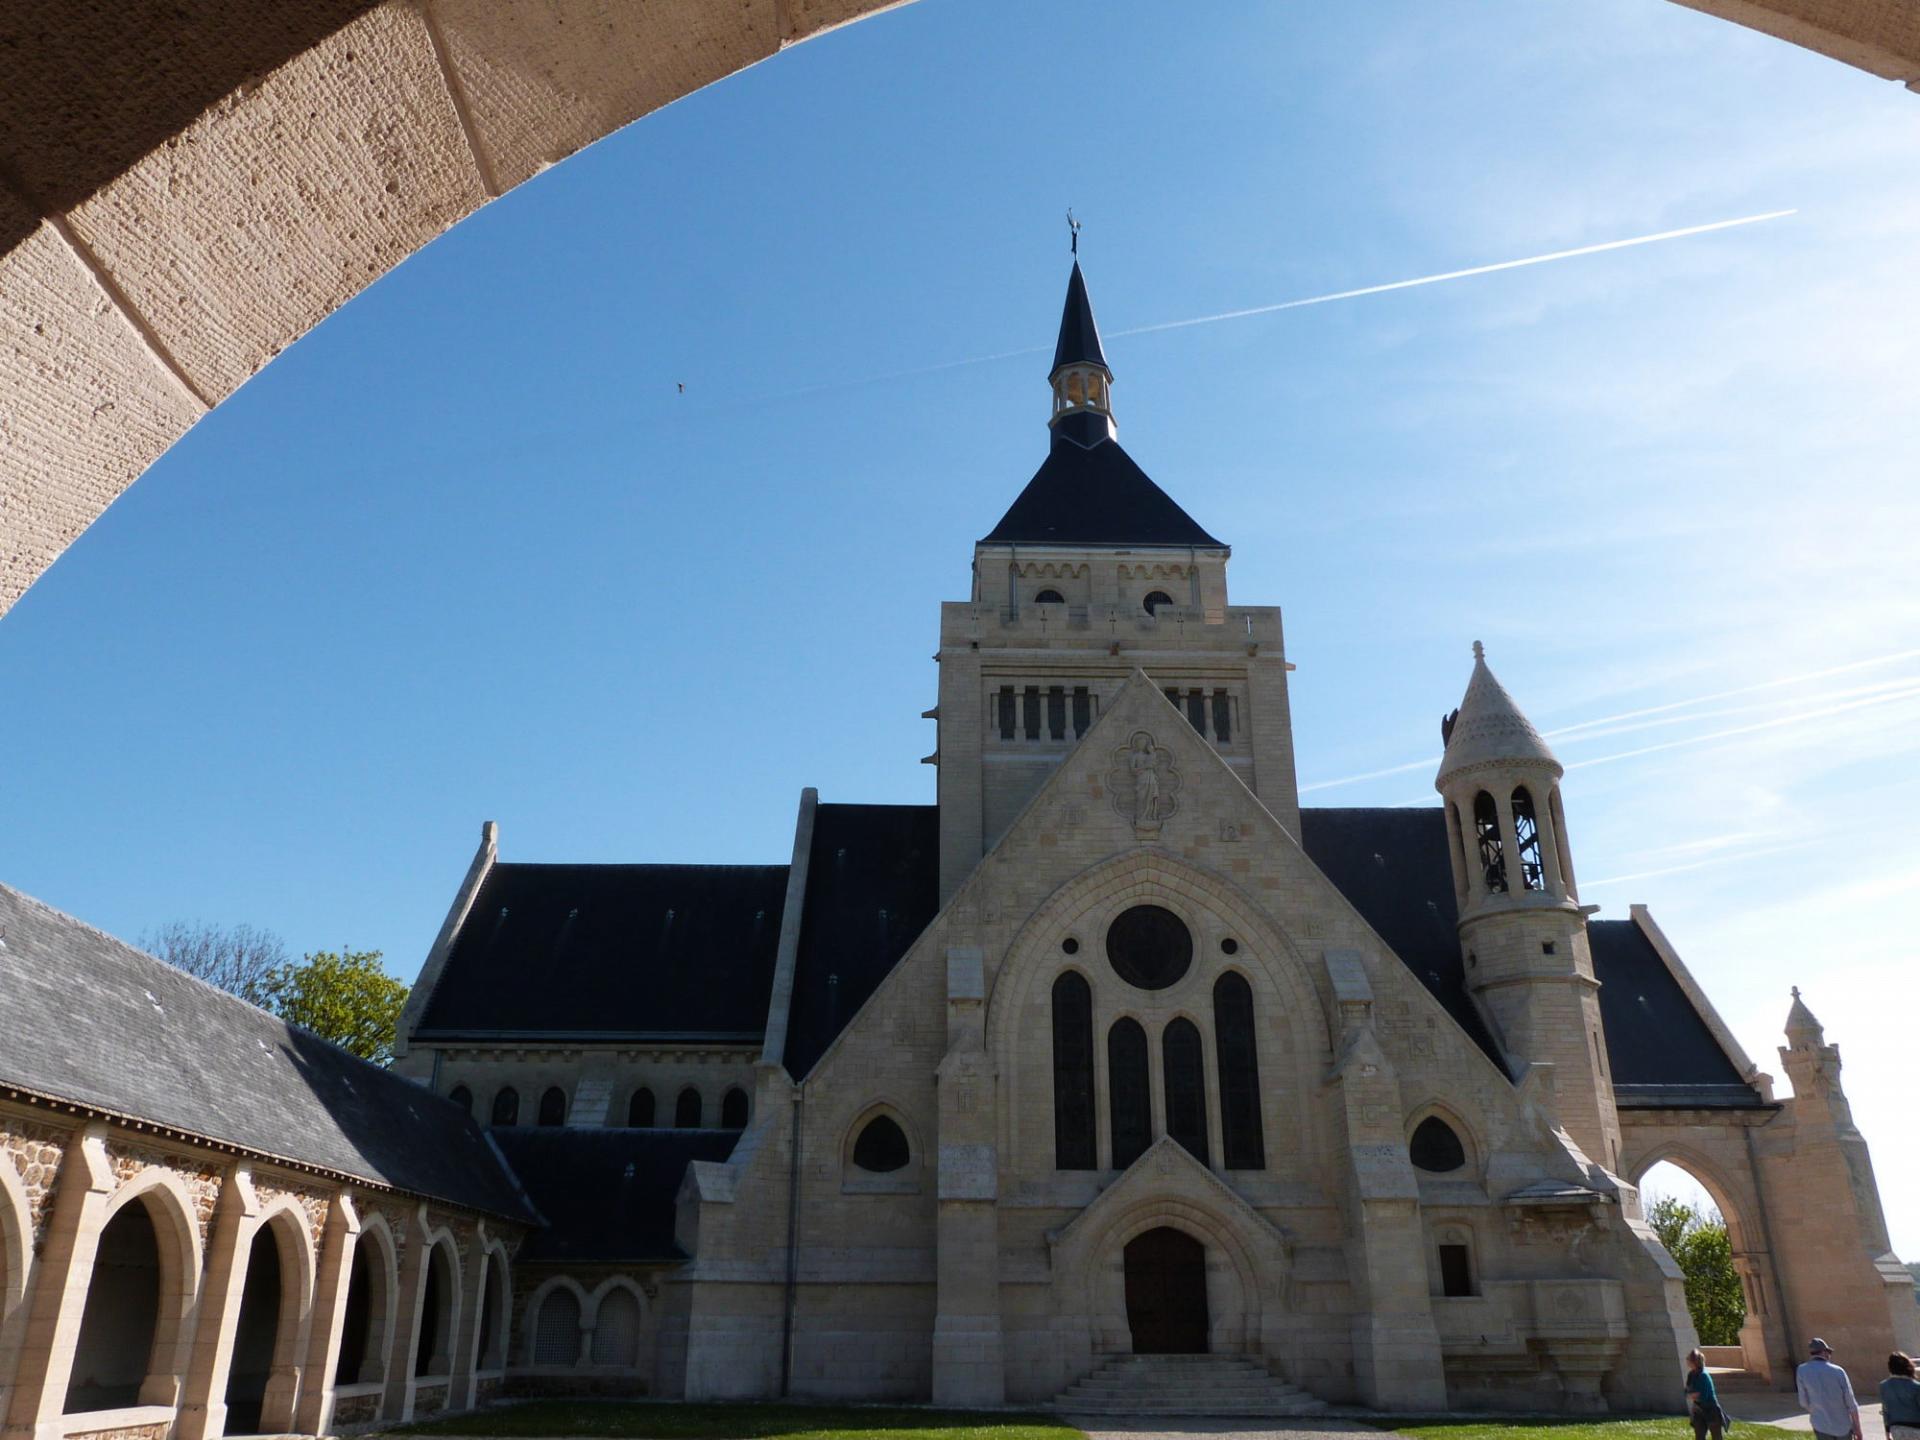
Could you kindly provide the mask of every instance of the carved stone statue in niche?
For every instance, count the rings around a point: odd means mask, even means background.
[[[1107,785],[1116,812],[1133,824],[1137,838],[1150,838],[1157,835],[1163,822],[1175,812],[1180,781],[1170,750],[1157,745],[1149,732],[1140,729],[1131,735],[1126,744],[1115,750]]]

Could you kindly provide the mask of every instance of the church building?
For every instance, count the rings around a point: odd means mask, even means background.
[[[1076,261],[1054,353],[1045,461],[974,548],[965,593],[939,614],[936,804],[874,805],[800,797],[790,858],[765,865],[576,865],[503,860],[490,823],[405,1008],[396,1080],[217,995],[9,890],[0,901],[0,1405],[9,1438],[233,1433],[234,1407],[283,1431],[398,1420],[503,1394],[642,1393],[693,1398],[829,1397],[1275,1415],[1352,1403],[1391,1410],[1672,1411],[1692,1330],[1678,1268],[1648,1227],[1636,1182],[1662,1159],[1696,1174],[1724,1211],[1747,1308],[1739,1345],[1715,1353],[1745,1384],[1782,1386],[1810,1334],[1857,1358],[1920,1346],[1911,1278],[1892,1253],[1869,1158],[1841,1087],[1840,1052],[1796,993],[1779,1054],[1794,1094],[1778,1099],[1644,906],[1605,921],[1581,901],[1562,766],[1474,645],[1463,697],[1443,723],[1432,808],[1303,809],[1298,796],[1281,610],[1231,601],[1228,547],[1151,479],[1117,441],[1111,372]],[[124,1284],[127,1266],[152,1276],[162,1302],[147,1329],[94,1325],[88,1284]],[[103,1044],[65,1045],[71,987],[100,983]],[[248,1093],[193,1077],[256,1058]],[[130,1187],[152,1218],[108,1245]],[[143,1069],[176,1057],[187,1075],[145,1088]],[[195,1051],[184,1017],[220,1041]]]

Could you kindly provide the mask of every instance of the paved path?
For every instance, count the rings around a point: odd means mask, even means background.
[[[1386,1433],[1379,1426],[1325,1416],[1312,1416],[1295,1419],[1250,1420],[1246,1417],[1221,1418],[1157,1416],[1131,1423],[1116,1422],[1112,1416],[1078,1417],[1063,1416],[1064,1421],[1086,1431],[1091,1440],[1144,1440],[1180,1440],[1184,1436],[1204,1435],[1210,1440],[1263,1440],[1278,1435],[1293,1440],[1342,1440],[1356,1434],[1380,1436]]]
[[[1809,1415],[1799,1407],[1796,1396],[1783,1392],[1724,1393],[1723,1405],[1736,1420],[1744,1419],[1811,1434],[1812,1428]],[[1860,1404],[1863,1440],[1887,1440],[1879,1401],[1869,1403],[1863,1400]],[[1731,1440],[1738,1440],[1738,1424]]]

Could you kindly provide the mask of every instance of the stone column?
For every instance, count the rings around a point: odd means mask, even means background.
[[[224,1178],[208,1244],[199,1317],[189,1355],[186,1381],[175,1434],[177,1440],[207,1440],[224,1434],[226,1414],[225,1394],[245,1277],[247,1256],[259,1213],[248,1164],[236,1164]]]
[[[983,1047],[984,953],[976,947],[951,947],[948,952],[948,1052],[938,1070],[938,1138],[936,1314],[932,1358],[932,1399],[936,1404],[967,1407],[998,1406],[1006,1402],[1000,1299],[997,1206],[996,1084],[993,1069]]]
[[[106,1126],[95,1122],[76,1133],[67,1146],[37,1266],[31,1268],[32,1289],[24,1301],[28,1312],[4,1423],[5,1440],[52,1440],[57,1437],[96,1252],[115,1178],[105,1150]]]
[[[382,1420],[399,1423],[411,1419],[413,1367],[429,1249],[425,1204],[416,1207],[404,1232],[405,1250],[393,1301],[395,1309],[392,1346],[387,1356],[385,1389],[381,1407]]]
[[[450,1411],[472,1409],[475,1384],[475,1351],[481,1307],[484,1301],[484,1278],[486,1233],[483,1225],[476,1227],[461,1256],[459,1291],[450,1299],[451,1351],[446,1407]]]
[[[294,1428],[301,1433],[324,1435],[331,1430],[335,1383],[353,1263],[361,1225],[350,1194],[343,1190],[332,1196],[317,1270],[304,1384],[296,1412]]]

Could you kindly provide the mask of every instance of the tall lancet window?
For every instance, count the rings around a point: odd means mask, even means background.
[[[1083,975],[1065,970],[1052,986],[1052,1009],[1056,1167],[1065,1170],[1090,1170],[1096,1167],[1093,1031],[1090,987]]]
[[[1474,802],[1474,822],[1478,844],[1479,860],[1486,890],[1491,893],[1504,893],[1507,889],[1506,864],[1496,803],[1489,792],[1479,791]]]
[[[1210,1164],[1205,1089],[1203,1049],[1200,1033],[1191,1021],[1178,1017],[1167,1025],[1162,1037],[1167,1133],[1204,1165]]]
[[[1261,1169],[1265,1167],[1252,992],[1247,980],[1238,973],[1227,972],[1215,984],[1213,997],[1225,1168],[1232,1170]]]
[[[1124,1017],[1114,1023],[1108,1034],[1108,1080],[1110,1093],[1112,1168],[1120,1171],[1133,1163],[1151,1145],[1152,1130],[1148,1047],[1145,1031],[1136,1020]]]
[[[1527,787],[1521,786],[1512,791],[1511,804],[1515,824],[1519,866],[1524,889],[1528,891],[1544,891],[1545,887],[1539,831],[1533,802]]]

